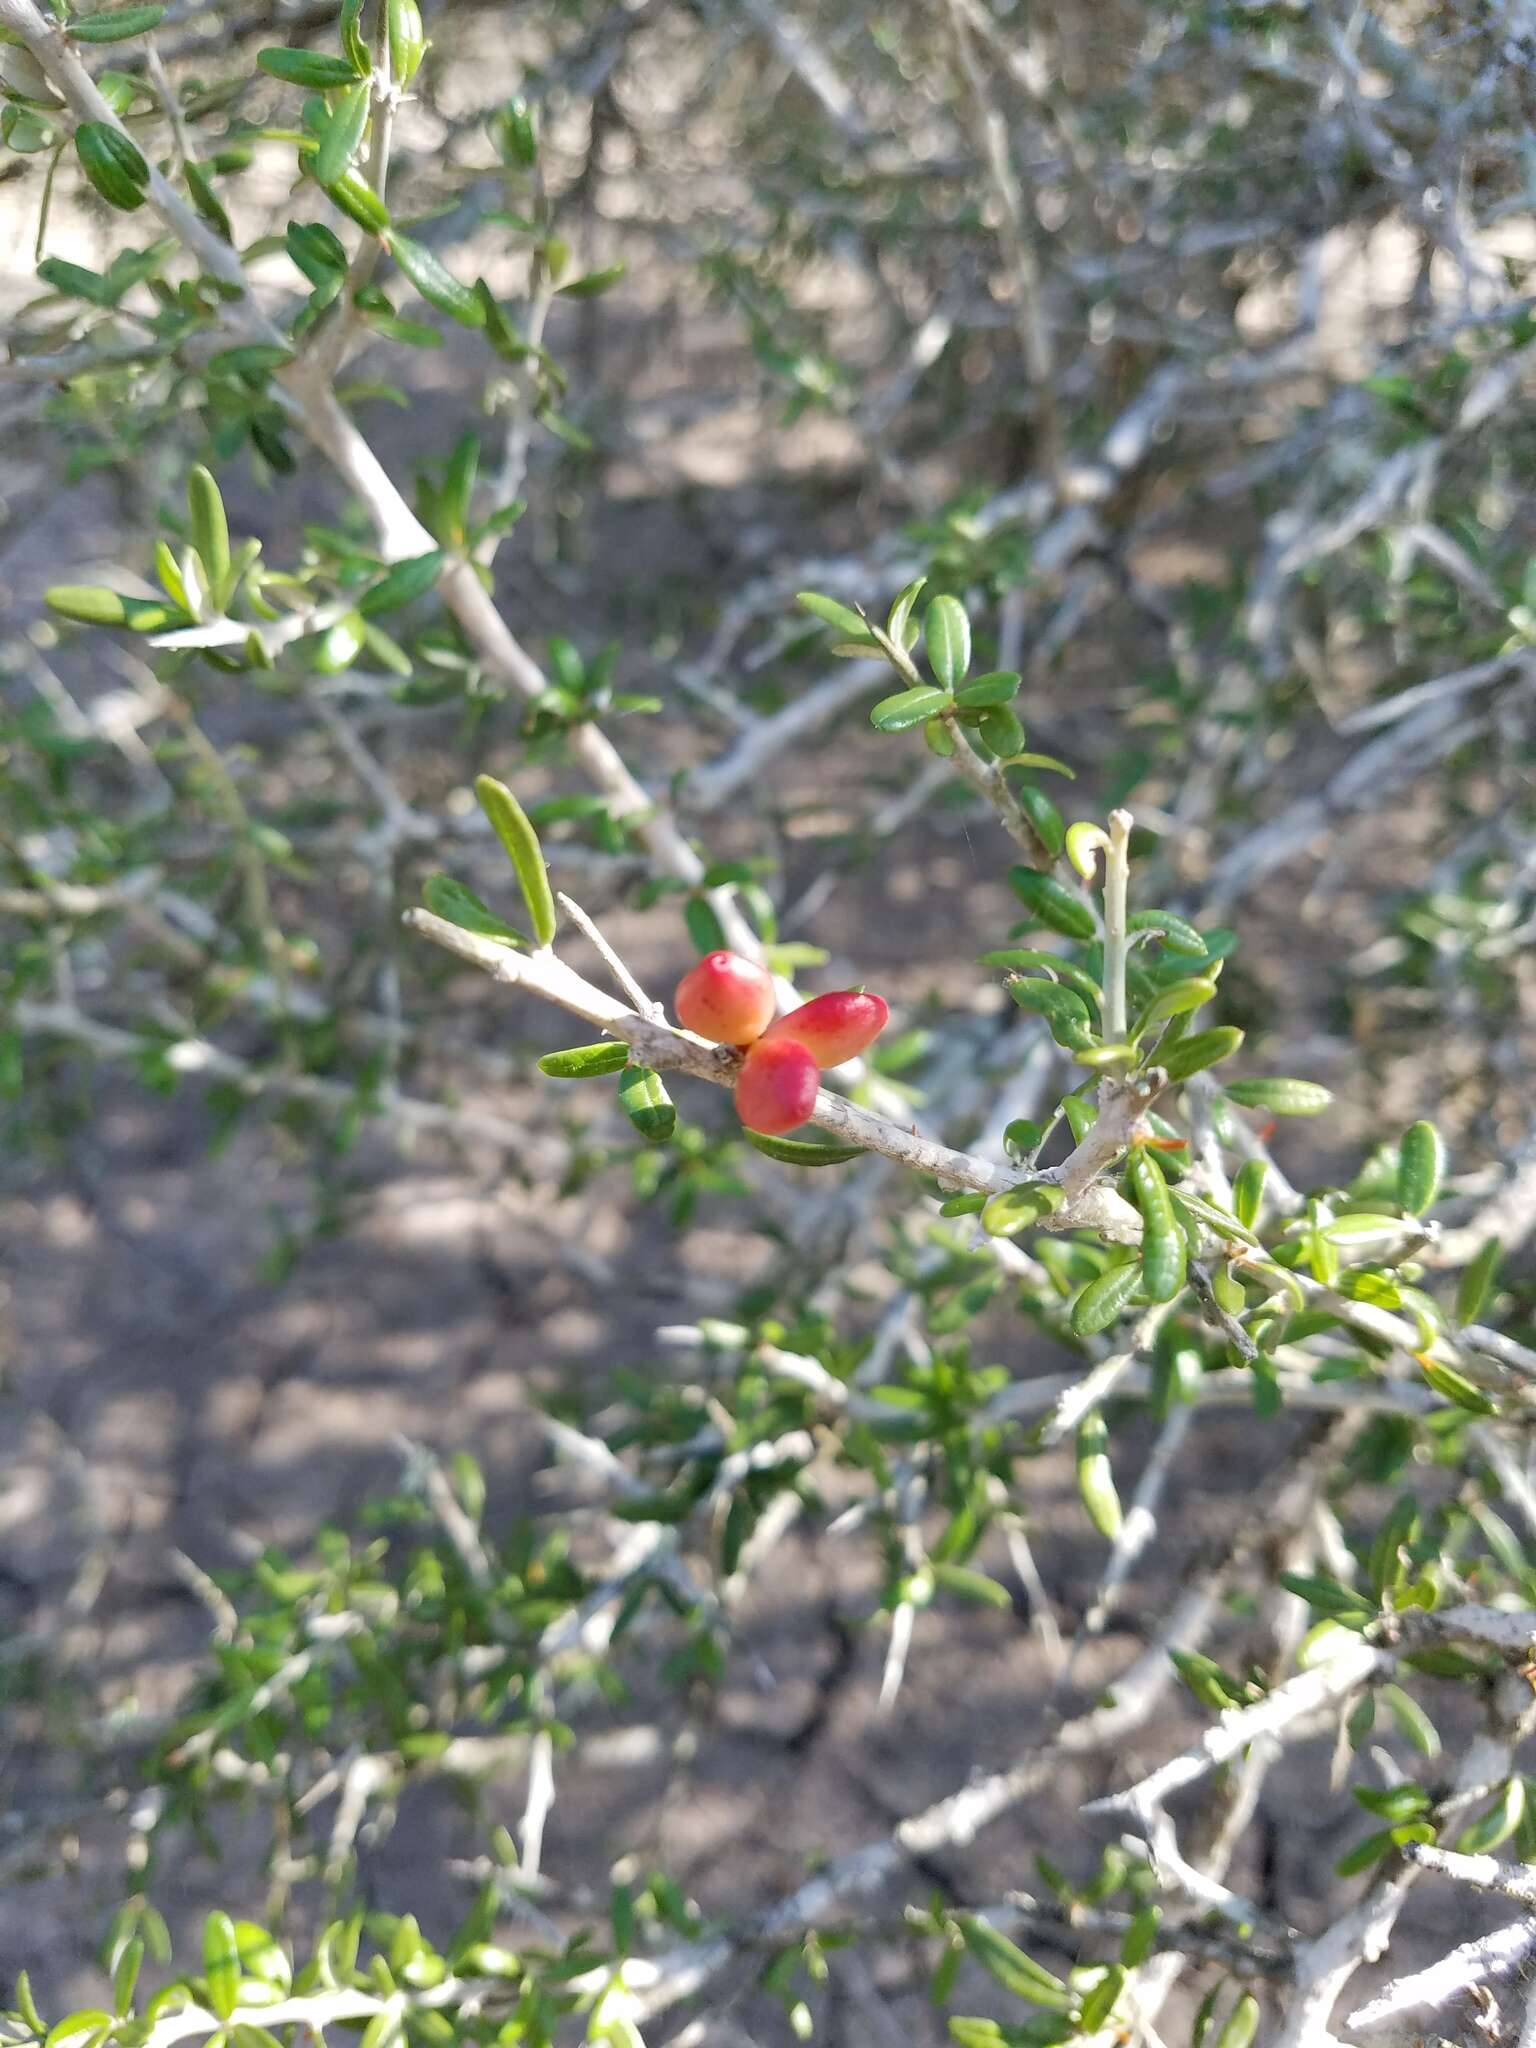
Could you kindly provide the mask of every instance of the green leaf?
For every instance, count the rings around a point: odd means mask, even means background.
[[[334,182],[323,187],[327,195],[348,218],[369,233],[381,235],[389,228],[390,215],[383,201],[355,171],[348,171]]]
[[[290,257],[312,285],[320,286],[328,281],[338,282],[344,277],[348,266],[347,250],[332,230],[322,223],[289,222],[285,232],[285,244]]]
[[[357,609],[365,617],[377,616],[402,607],[416,600],[434,587],[442,570],[444,558],[440,550],[433,551],[395,563],[378,582],[359,600]]]
[[[1107,1434],[1100,1412],[1096,1408],[1084,1416],[1076,1435],[1075,1458],[1079,1491],[1095,1528],[1111,1542],[1119,1533],[1124,1522],[1107,1450]]]
[[[134,1993],[145,1954],[145,1943],[136,1935],[124,1943],[113,1968],[113,2001],[115,2014],[125,2017],[131,2013]]]
[[[1374,1608],[1362,1593],[1327,1576],[1283,1571],[1277,1574],[1281,1585],[1316,1611],[1353,1626],[1361,1625],[1374,1617]]]
[[[1333,1101],[1332,1092],[1316,1083],[1284,1077],[1268,1077],[1224,1083],[1225,1092],[1231,1100],[1243,1106],[1266,1109],[1277,1115],[1310,1116],[1320,1114]]]
[[[1044,1016],[1056,1041],[1071,1051],[1081,1053],[1095,1044],[1087,1003],[1075,990],[1047,978],[1013,975],[1006,984],[1010,999],[1019,1007]]]
[[[924,622],[924,636],[929,663],[936,680],[947,693],[952,693],[966,677],[971,657],[971,637],[969,620],[963,605],[953,596],[945,595],[934,599],[928,607]]]
[[[1445,1148],[1439,1133],[1432,1123],[1422,1120],[1410,1127],[1401,1142],[1397,1181],[1398,1202],[1410,1215],[1421,1216],[1431,1208],[1439,1191],[1445,1164]]]
[[[1048,856],[1054,860],[1061,855],[1065,842],[1066,826],[1061,811],[1046,794],[1031,783],[1021,783],[1015,792],[1017,801]]]
[[[1127,919],[1127,929],[1132,932],[1151,931],[1158,933],[1169,948],[1179,952],[1207,958],[1207,944],[1197,929],[1173,913],[1155,908],[1132,913]]]
[[[326,91],[352,85],[358,76],[355,67],[345,59],[324,53],[283,47],[270,47],[257,52],[257,66],[269,75],[284,82],[315,90]]]
[[[75,150],[87,179],[102,198],[118,210],[131,211],[141,206],[150,176],[150,167],[134,143],[121,131],[103,122],[84,122],[75,131]]]
[[[1511,1836],[1520,1825],[1526,1809],[1526,1781],[1518,1771],[1507,1780],[1500,1795],[1485,1813],[1459,1834],[1454,1843],[1455,1850],[1464,1854],[1486,1854],[1499,1846]]]
[[[45,2048],[65,2048],[66,2043],[81,2042],[87,2037],[105,2038],[113,2023],[114,2015],[101,2009],[83,2009],[70,2014],[51,2029],[46,2038]]]
[[[1015,866],[1008,870],[1009,884],[1036,921],[1063,936],[1083,941],[1093,940],[1097,933],[1096,919],[1089,905],[1052,877],[1024,866]]]
[[[1181,1081],[1231,1056],[1242,1046],[1245,1034],[1238,1027],[1222,1026],[1209,1029],[1178,1041],[1159,1061],[1173,1082]]]
[[[1501,1240],[1496,1236],[1490,1236],[1464,1271],[1459,1283],[1455,1310],[1457,1322],[1462,1325],[1475,1321],[1489,1294],[1502,1250]]]
[[[1497,1412],[1496,1404],[1489,1395],[1457,1371],[1422,1352],[1415,1354],[1426,1381],[1445,1400],[1467,1412],[1481,1416],[1491,1416]]]
[[[241,1975],[238,1945],[233,1923],[227,1913],[215,1911],[208,1915],[204,1925],[203,1958],[210,2007],[219,2019],[228,2020],[237,2006]]]
[[[1127,1182],[1144,1224],[1141,1263],[1143,1283],[1149,1299],[1154,1302],[1174,1301],[1186,1283],[1187,1243],[1174,1213],[1171,1197],[1159,1161],[1142,1145],[1132,1147],[1126,1166]]]
[[[1214,2041],[1213,2048],[1250,2048],[1256,2036],[1260,2018],[1260,2006],[1252,1993],[1244,1991]]]
[[[956,692],[955,701],[957,706],[968,709],[985,709],[1007,705],[1018,693],[1022,680],[1017,672],[998,671],[985,674],[970,681]]]
[[[967,1949],[989,1974],[1012,1994],[1030,2003],[1063,2013],[1071,2011],[1077,2003],[1073,1994],[1062,1981],[1043,1968],[987,1922],[970,1915],[960,1915],[957,1922]]]
[[[1025,729],[1011,706],[1001,705],[986,709],[980,715],[978,725],[979,736],[986,746],[999,760],[1010,761],[1021,755],[1025,746]]]
[[[1217,992],[1216,982],[1206,977],[1190,977],[1164,989],[1147,1004],[1132,1026],[1129,1036],[1133,1042],[1138,1041],[1152,1028],[1174,1017],[1193,1011],[1214,998]]]
[[[1116,1965],[1106,1966],[1100,1980],[1084,1998],[1076,2022],[1079,2031],[1086,2036],[1100,2032],[1110,2017],[1125,1986],[1126,1970]]]
[[[62,295],[81,298],[98,306],[107,307],[116,303],[118,293],[108,278],[102,274],[59,258],[48,258],[37,265],[36,274],[40,281]]]
[[[538,837],[513,793],[503,784],[486,774],[475,780],[475,795],[513,865],[539,946],[551,945],[557,929],[555,906]]]
[[[521,948],[528,945],[527,939],[495,915],[464,884],[445,874],[433,874],[423,884],[423,901],[427,909],[444,920],[480,936]]]
[[[1176,1209],[1182,1205],[1220,1239],[1235,1239],[1257,1247],[1259,1239],[1235,1214],[1231,1214],[1182,1185],[1174,1200]]]
[[[462,535],[467,525],[479,465],[480,445],[478,437],[471,431],[463,435],[455,445],[447,465],[441,499],[444,517],[455,534]]]
[[[605,1041],[548,1054],[539,1059],[538,1066],[545,1075],[557,1079],[582,1079],[622,1072],[629,1063],[632,1054],[624,1043]]]
[[[1108,1267],[1084,1288],[1074,1303],[1071,1316],[1071,1327],[1076,1337],[1085,1338],[1098,1334],[1115,1321],[1141,1285],[1141,1262],[1134,1258],[1122,1264]]]
[[[89,43],[105,43],[125,39],[145,32],[157,26],[167,10],[164,5],[147,4],[107,9],[88,16],[74,18],[69,24],[69,32],[76,40]]]
[[[605,293],[626,276],[628,267],[626,263],[621,261],[583,276],[559,287],[560,297],[583,299],[594,298]]]
[[[886,629],[888,637],[900,648],[909,649],[915,640],[916,629],[911,620],[911,615],[917,599],[926,586],[927,577],[919,576],[904,587],[893,602],[888,615]]]
[[[1252,1231],[1262,1206],[1263,1191],[1269,1169],[1267,1160],[1251,1159],[1244,1162],[1233,1179],[1233,1211],[1245,1227]]]
[[[410,85],[419,69],[427,47],[420,8],[416,0],[387,0],[387,32],[391,72],[395,85],[402,88]]]
[[[188,615],[175,606],[158,600],[128,597],[102,587],[86,586],[54,586],[45,591],[44,602],[62,617],[86,624],[121,626],[137,632],[156,632],[188,624]]]
[[[675,1109],[659,1076],[654,1071],[639,1065],[627,1065],[618,1084],[620,1105],[640,1135],[651,1142],[664,1142],[672,1136],[676,1120]]]
[[[189,528],[193,545],[202,567],[211,602],[216,610],[223,611],[231,593],[227,587],[231,566],[228,524],[221,494],[214,476],[203,465],[195,465],[190,473],[188,483]]]
[[[1394,1683],[1380,1687],[1379,1697],[1386,1706],[1405,1738],[1427,1758],[1434,1759],[1442,1752],[1441,1739],[1435,1726],[1416,1700]]]
[[[796,603],[803,609],[850,638],[868,642],[872,648],[877,644],[873,642],[868,623],[859,613],[833,599],[814,592],[803,591],[796,594]]]
[[[1059,1189],[1051,1184],[1029,1184],[1025,1183],[1005,1190],[989,1198],[982,1212],[982,1228],[989,1235],[1010,1237],[1041,1222],[1060,1206],[1063,1198]]]
[[[949,1562],[935,1560],[929,1565],[936,1585],[963,1599],[1003,1609],[1011,1608],[1012,1600],[1006,1588],[982,1572]]]
[[[813,1141],[790,1140],[751,1131],[744,1127],[742,1134],[749,1144],[769,1158],[791,1166],[817,1167],[844,1163],[867,1155],[864,1147],[851,1145],[824,1144]]]
[[[877,703],[870,714],[870,722],[878,730],[890,733],[902,732],[925,721],[943,708],[947,700],[942,691],[928,686],[917,686],[888,697]]]
[[[200,164],[189,159],[183,167],[188,187],[197,211],[225,241],[233,243],[233,228],[226,210],[219,199],[208,174]],[[281,351],[278,360],[286,359],[287,351]]]
[[[333,185],[351,165],[365,134],[371,109],[371,84],[365,80],[359,80],[338,93],[319,138],[319,145],[312,163],[313,174],[322,186]]]
[[[992,950],[977,957],[980,965],[1019,971],[1033,970],[1056,976],[1060,982],[1095,1007],[1102,1006],[1102,990],[1093,977],[1062,956],[1032,948],[1010,947]]]

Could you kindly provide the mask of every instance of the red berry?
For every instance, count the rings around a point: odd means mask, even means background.
[[[765,1135],[781,1135],[806,1121],[814,1107],[819,1083],[815,1060],[799,1042],[785,1038],[762,1038],[748,1050],[735,1085],[735,1101],[742,1123],[749,1129]]]
[[[879,996],[851,990],[821,994],[774,1022],[765,1035],[771,1041],[786,1037],[806,1047],[820,1069],[834,1067],[861,1054],[882,1031],[889,1019],[889,1005]]]
[[[774,1016],[776,1001],[773,980],[761,966],[721,949],[707,955],[678,983],[674,1004],[681,1025],[702,1037],[726,1045],[745,1046],[759,1038]]]

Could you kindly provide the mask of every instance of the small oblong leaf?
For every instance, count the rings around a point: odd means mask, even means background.
[[[445,874],[434,874],[424,881],[422,893],[425,907],[444,920],[478,935],[520,948],[528,946],[527,939],[493,913],[464,884]]]
[[[1059,858],[1064,849],[1067,828],[1060,810],[1048,796],[1034,785],[1026,782],[1019,785],[1015,793],[1016,799],[1048,856],[1053,860]]]
[[[833,599],[816,592],[803,591],[796,594],[796,603],[810,614],[849,638],[864,641],[874,646],[868,623],[859,613]]]
[[[395,563],[377,583],[358,601],[357,610],[363,617],[374,617],[402,607],[432,590],[441,572],[444,558],[440,549]]]
[[[192,542],[202,566],[211,601],[221,611],[227,600],[226,584],[230,574],[231,558],[227,517],[217,481],[203,465],[195,465],[188,476],[189,523]]]
[[[1032,948],[1011,947],[992,950],[977,957],[980,965],[1022,971],[1035,970],[1043,974],[1053,974],[1065,985],[1096,1007],[1102,1004],[1102,991],[1098,983],[1086,972],[1061,956]]]
[[[1141,1269],[1147,1297],[1154,1302],[1170,1302],[1184,1289],[1188,1248],[1174,1212],[1168,1186],[1157,1159],[1143,1146],[1133,1146],[1127,1161],[1126,1180],[1143,1222]]]
[[[387,32],[391,71],[395,85],[403,87],[410,85],[420,67],[427,45],[420,8],[416,0],[387,0]]]
[[[1456,1320],[1460,1325],[1475,1321],[1488,1296],[1502,1251],[1501,1240],[1496,1236],[1490,1236],[1464,1271],[1459,1284],[1456,1302]]]
[[[622,1072],[630,1064],[631,1052],[622,1042],[604,1041],[594,1044],[572,1048],[542,1056],[538,1062],[539,1070],[549,1077],[559,1079],[582,1079]]]
[[[70,35],[76,40],[89,43],[105,43],[125,39],[145,32],[156,27],[167,11],[165,5],[146,4],[107,9],[88,16],[74,18],[68,25]]]
[[[1244,1041],[1244,1032],[1236,1027],[1222,1025],[1179,1040],[1159,1061],[1173,1082],[1183,1080],[1229,1057],[1239,1050]]]
[[[749,1144],[767,1157],[790,1166],[818,1167],[845,1163],[866,1156],[865,1147],[850,1145],[823,1144],[812,1141],[793,1140],[752,1131],[743,1127],[742,1134]]]
[[[352,84],[358,75],[354,66],[345,59],[325,53],[282,47],[269,47],[258,52],[256,61],[259,68],[274,78],[312,90],[332,90]]]
[[[512,863],[540,947],[551,945],[558,925],[546,866],[537,834],[511,790],[490,775],[477,776],[474,787],[477,800]]]
[[[367,80],[357,80],[338,94],[325,123],[312,164],[313,174],[322,186],[332,185],[349,169],[366,132],[371,106],[371,86]]]
[[[428,248],[395,231],[389,238],[389,246],[401,270],[423,299],[462,325],[471,328],[484,327],[486,318],[485,306],[477,291],[462,284]]]
[[[1064,2013],[1070,2011],[1078,2001],[1063,1982],[1042,1967],[987,1922],[972,1915],[960,1915],[957,1921],[966,1946],[976,1960],[1010,1993],[1031,2003]]]
[[[74,131],[77,156],[89,183],[106,202],[121,211],[132,211],[142,205],[150,176],[149,164],[129,137],[113,126],[100,122],[83,122]]]
[[[964,606],[953,595],[940,595],[929,604],[924,621],[924,637],[929,663],[936,680],[945,692],[952,694],[965,679],[971,659],[971,629]]]
[[[675,1127],[676,1112],[659,1075],[650,1069],[639,1065],[626,1065],[620,1080],[619,1097],[621,1107],[641,1136],[652,1142],[664,1142],[671,1137]]]
[[[1097,933],[1097,922],[1090,906],[1052,877],[1024,866],[1015,866],[1008,870],[1009,884],[1036,921],[1061,935],[1083,941],[1093,940]]]
[[[1147,1004],[1136,1020],[1129,1035],[1134,1043],[1156,1025],[1197,1009],[1214,998],[1218,987],[1213,979],[1198,976],[1184,979],[1163,990]]]
[[[1207,958],[1206,941],[1195,927],[1173,913],[1155,908],[1132,913],[1127,919],[1127,929],[1132,932],[1155,931],[1173,951]]]
[[[328,197],[351,220],[367,232],[381,236],[390,226],[390,215],[383,201],[355,171],[348,171],[335,181],[323,187]]]
[[[1422,1216],[1431,1208],[1439,1191],[1445,1164],[1445,1148],[1438,1129],[1425,1119],[1413,1124],[1401,1142],[1397,1179],[1398,1202],[1411,1216]]]
[[[228,2020],[238,2004],[241,1972],[237,1939],[233,1923],[227,1913],[215,1911],[208,1915],[204,1925],[203,1958],[210,2007],[220,2020]]]
[[[120,626],[139,632],[156,632],[188,624],[188,615],[176,606],[159,600],[128,597],[103,587],[87,586],[53,586],[45,592],[45,604],[61,616],[80,623]]]
[[[1251,1159],[1244,1162],[1233,1179],[1233,1211],[1246,1228],[1253,1229],[1261,1209],[1264,1187],[1268,1174],[1268,1161],[1261,1159]]]
[[[1071,1316],[1071,1325],[1074,1335],[1084,1338],[1100,1333],[1114,1322],[1141,1285],[1141,1266],[1138,1260],[1133,1259],[1122,1264],[1108,1267],[1084,1288],[1074,1303]]]
[[[1041,1222],[1060,1206],[1063,1198],[1059,1189],[1051,1184],[1030,1184],[1026,1183],[1005,1190],[989,1198],[981,1213],[982,1228],[989,1235],[1010,1237]]]
[[[1231,1100],[1243,1106],[1266,1109],[1277,1115],[1310,1116],[1320,1114],[1334,1100],[1331,1091],[1315,1083],[1287,1077],[1265,1077],[1225,1083],[1225,1092]]]
[[[926,721],[943,708],[947,701],[943,691],[929,686],[918,686],[885,698],[875,705],[870,714],[870,722],[878,730],[890,733],[901,732]]]
[[[1077,1431],[1075,1449],[1077,1478],[1080,1495],[1096,1529],[1111,1541],[1118,1535],[1124,1521],[1107,1451],[1107,1433],[1100,1413],[1095,1408],[1085,1416]]]
[[[996,671],[974,678],[956,691],[955,701],[958,706],[968,709],[985,709],[1009,704],[1021,688],[1022,677],[1016,672]]]

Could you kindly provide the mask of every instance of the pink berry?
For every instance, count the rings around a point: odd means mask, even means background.
[[[853,990],[830,992],[814,998],[772,1023],[765,1035],[768,1040],[791,1039],[807,1048],[819,1068],[835,1067],[863,1052],[885,1027],[890,1015],[888,1003],[879,996]]]
[[[749,1129],[764,1135],[782,1135],[806,1121],[814,1107],[819,1083],[816,1062],[806,1048],[793,1039],[764,1037],[748,1050],[735,1086],[735,1101],[742,1123]]]
[[[705,956],[680,980],[673,1003],[680,1023],[687,1029],[711,1041],[734,1046],[747,1046],[760,1037],[774,1015],[776,1004],[773,980],[761,966],[721,949]]]

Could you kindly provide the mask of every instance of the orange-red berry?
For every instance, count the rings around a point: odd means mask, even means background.
[[[735,1102],[742,1123],[749,1129],[765,1135],[779,1135],[792,1130],[807,1120],[815,1104],[819,1081],[815,1060],[806,1048],[793,1039],[764,1037],[748,1049],[736,1083]]]
[[[734,1046],[747,1046],[760,1037],[774,1016],[776,1002],[773,981],[764,968],[729,951],[719,950],[706,955],[679,982],[673,1003],[681,1025],[708,1040]]]
[[[765,1035],[768,1040],[791,1039],[807,1048],[819,1068],[831,1068],[857,1056],[872,1043],[889,1021],[889,1006],[883,998],[859,991],[833,991],[814,998],[772,1023]]]

